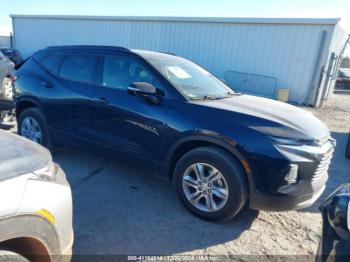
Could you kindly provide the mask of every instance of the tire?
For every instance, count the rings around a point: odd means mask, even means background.
[[[246,202],[248,193],[248,186],[246,174],[238,160],[226,151],[220,148],[209,146],[197,148],[185,154],[177,163],[174,172],[173,181],[176,192],[183,205],[193,214],[206,220],[213,221],[228,221],[238,214]],[[215,177],[207,174],[213,174],[214,173],[219,174],[218,180],[209,179],[210,181],[203,180],[196,183],[196,189],[192,188],[193,178],[196,179],[198,173],[205,173],[204,178]],[[192,197],[196,194],[201,194],[202,196],[196,206],[190,202],[190,196]],[[211,198],[210,203],[216,202],[215,206],[211,204],[208,205],[207,198]],[[190,182],[191,186],[184,182],[184,178]],[[201,182],[202,188],[198,185]],[[198,201],[197,197],[194,202]],[[194,169],[198,170],[195,173]],[[224,191],[224,194],[219,193]],[[203,170],[203,172],[198,171]]]
[[[53,150],[53,146],[52,145],[47,123],[40,109],[36,108],[30,108],[25,110],[19,115],[18,120],[18,133],[19,135],[27,138],[47,148],[51,151]],[[26,121],[29,119],[33,124],[34,120],[39,128],[35,130],[41,132],[41,138],[39,139],[33,140],[36,139],[30,136],[26,136],[26,133],[24,132],[26,128]]]
[[[12,100],[13,96],[12,87],[12,80],[10,78],[6,77],[3,80],[1,88],[1,98],[5,100]]]
[[[0,261],[9,262],[29,262],[29,260],[17,253],[11,251],[5,250],[1,250],[0,248]]]

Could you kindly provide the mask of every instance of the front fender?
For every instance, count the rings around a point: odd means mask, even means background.
[[[249,190],[255,190],[254,181],[252,176],[253,176],[252,172],[245,157],[243,152],[243,148],[239,145],[233,139],[223,136],[216,136],[216,137],[200,134],[202,135],[189,135],[181,138],[174,143],[171,147],[167,155],[165,165],[160,172],[164,172],[169,175],[170,179],[172,175],[172,161],[174,156],[179,148],[187,143],[194,142],[201,143],[205,144],[219,147],[224,149],[231,153],[239,161],[246,172],[249,185]]]
[[[0,219],[0,243],[9,240],[19,238],[32,238],[39,241],[45,246],[47,250],[50,255],[59,255],[54,257],[56,257],[58,260],[61,254],[61,249],[59,240],[58,235],[55,229],[47,220],[40,216],[35,214],[21,214],[17,215],[4,217]]]

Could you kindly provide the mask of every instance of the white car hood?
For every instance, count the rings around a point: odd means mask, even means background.
[[[39,170],[47,167],[52,161],[51,155],[48,150],[43,147],[17,135],[4,131],[0,130],[0,181],[6,179],[20,175],[28,173],[32,173]]]

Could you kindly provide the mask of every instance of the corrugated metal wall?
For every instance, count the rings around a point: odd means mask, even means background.
[[[327,50],[335,27],[330,24],[320,24],[242,23],[190,21],[174,21],[117,19],[67,18],[31,17],[13,16],[14,45],[26,56],[38,49],[53,45],[81,44],[112,45],[174,53],[195,61],[208,69],[223,78],[228,70],[271,76],[277,78],[277,88],[288,88],[290,92],[290,101],[299,103],[304,102],[313,79],[312,75],[315,70],[315,63],[323,30],[327,32],[326,46]]]
[[[11,47],[11,37],[9,36],[0,36],[0,47]]]

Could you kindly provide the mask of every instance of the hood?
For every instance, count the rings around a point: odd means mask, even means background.
[[[250,116],[252,117],[247,120],[246,116],[241,122],[248,127],[261,131],[269,135],[291,138],[304,139],[324,139],[330,135],[328,128],[317,118],[312,113],[292,105],[274,100],[270,99],[247,95],[239,95],[228,98],[216,100],[204,101],[198,102],[203,105]],[[239,117],[237,121],[241,121]]]
[[[27,173],[32,173],[41,169],[48,167],[51,163],[52,159],[51,155],[48,150],[43,147],[17,135],[7,132],[0,130],[0,181],[5,179]]]

